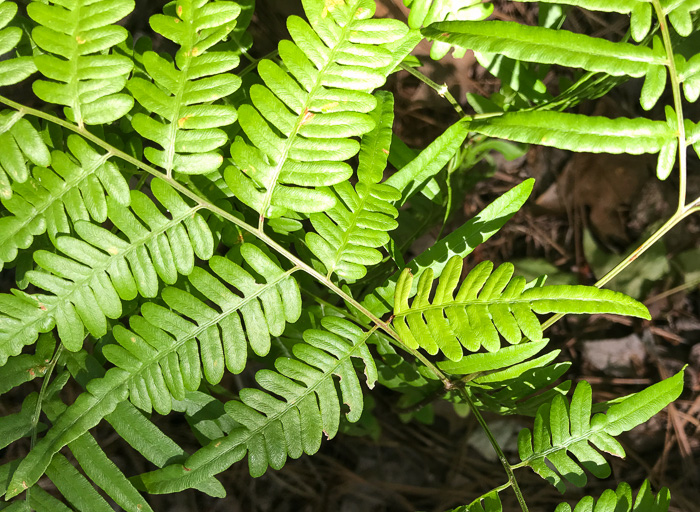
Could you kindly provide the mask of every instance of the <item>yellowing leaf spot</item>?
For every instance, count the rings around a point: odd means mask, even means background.
[[[333,12],[336,8],[336,7],[344,5],[345,1],[343,0],[325,0],[325,5],[323,10],[322,15],[323,18],[327,17],[328,13],[329,13]]]
[[[359,8],[357,11],[356,17],[360,19],[370,12],[369,9],[363,8]]]
[[[191,52],[190,52],[193,57],[199,55],[199,49],[197,47],[193,47],[195,48],[192,48]]]
[[[219,447],[221,444],[220,440],[219,443],[218,441],[215,445],[215,447]]]
[[[181,22],[180,21],[179,19],[175,19],[174,21],[176,24]]]
[[[107,250],[110,254],[115,255],[119,254],[119,250],[115,247],[111,246],[113,247],[108,248],[108,250]]]
[[[31,378],[34,378],[36,374],[35,373],[34,369],[32,368],[31,367],[28,371],[29,374]]]
[[[178,5],[177,8],[177,13],[179,17],[182,17],[183,12],[183,8],[182,5]]]
[[[301,126],[303,126],[309,122],[314,116],[315,118],[315,114],[311,112],[310,113],[307,107],[304,111],[303,117],[301,122]]]
[[[321,110],[325,112],[326,112],[339,106],[339,102],[331,102],[324,105]]]
[[[81,45],[85,43],[87,41],[84,39],[79,35],[78,34],[75,38],[79,45]]]
[[[387,149],[383,148],[382,147],[382,152],[388,155],[389,153],[389,151]]]
[[[136,341],[135,337],[131,337],[130,340],[132,343],[135,343]]]
[[[137,504],[137,510],[141,510],[143,509],[143,505],[141,504]]]
[[[47,308],[43,303],[39,303],[39,307],[42,311],[46,311],[47,309]]]
[[[179,127],[182,128],[188,120],[191,117],[187,116],[186,116],[179,119],[178,122]]]

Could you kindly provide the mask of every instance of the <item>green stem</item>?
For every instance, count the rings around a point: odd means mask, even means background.
[[[464,398],[468,405],[470,410],[485,433],[490,443],[496,452],[499,459],[505,470],[509,480],[507,485],[502,487],[512,486],[520,507],[523,512],[528,512],[528,508],[521,490],[520,489],[514,474],[513,469],[509,463],[504,453],[491,431],[480,412],[474,403],[471,397],[470,391],[464,387],[459,388],[460,395]]]
[[[406,71],[436,91],[438,95],[448,100],[460,117],[465,117],[466,115],[461,106],[451,94],[446,84],[439,85],[428,77],[416,69],[404,63],[400,63],[400,68]]]
[[[384,322],[325,276],[280,245],[266,234],[259,228],[255,228],[232,214],[214,205],[190,190],[173,178],[146,164],[109,144],[85,129],[47,113],[27,107],[0,95],[0,102],[13,108],[24,114],[28,114],[51,122],[79,134],[105,150],[110,154],[127,162],[159,179],[163,180],[180,193],[193,201],[202,208],[206,209],[253,235],[285,258],[291,263],[301,269],[331,290],[366,316],[393,339],[398,346],[409,352],[431,370],[446,386],[450,386],[450,380],[429,360],[419,352],[404,345],[397,333],[393,329],[389,322]]]

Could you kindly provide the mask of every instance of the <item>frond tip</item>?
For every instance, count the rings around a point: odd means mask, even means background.
[[[409,270],[405,269],[397,282],[394,312],[394,326],[404,342],[411,348],[421,347],[431,354],[441,351],[450,359],[458,362],[463,356],[462,346],[473,353],[482,346],[492,353],[500,349],[499,333],[511,344],[520,343],[523,334],[532,341],[541,341],[543,335],[540,322],[534,314],[557,313],[575,314],[588,313],[610,313],[650,318],[644,305],[618,292],[583,286],[528,286],[524,277],[513,277],[514,266],[507,262],[494,270],[492,263],[487,261],[478,264],[464,279],[455,298],[454,294],[462,272],[463,262],[458,255],[447,261],[431,303],[430,297],[434,275],[432,269],[426,270],[421,276],[417,285],[417,295],[410,306],[408,301],[411,294],[414,280]]]

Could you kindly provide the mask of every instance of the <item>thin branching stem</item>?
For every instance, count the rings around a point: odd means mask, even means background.
[[[438,84],[422,73],[415,68],[401,62],[400,68],[406,71],[418,79],[437,92],[438,95],[446,99],[451,104],[454,109],[461,117],[467,116],[461,106],[450,92],[446,84]]]

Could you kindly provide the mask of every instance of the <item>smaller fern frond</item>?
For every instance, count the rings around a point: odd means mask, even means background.
[[[447,512],[503,512],[502,504],[498,492],[492,491],[478,498],[468,505],[458,507]]]
[[[329,276],[334,273],[349,283],[366,276],[366,266],[380,263],[382,256],[378,249],[389,242],[388,231],[396,229],[398,212],[392,204],[402,198],[397,190],[385,184],[380,184],[387,163],[392,134],[393,112],[393,98],[390,93],[376,93],[377,107],[371,113],[376,128],[363,136],[360,148],[357,186],[353,187],[348,181],[337,184],[332,189],[337,198],[335,206],[324,213],[316,213],[309,215],[316,232],[307,233],[306,241],[310,249],[323,263]]]
[[[614,404],[604,413],[597,414],[591,418],[592,404],[592,394],[590,385],[584,381],[579,382],[569,405],[563,396],[557,395],[548,403],[543,404],[537,411],[532,432],[526,428],[519,433],[518,450],[522,462],[517,466],[528,466],[563,493],[566,487],[561,477],[579,487],[585,486],[587,479],[583,467],[598,478],[606,478],[610,473],[610,468],[606,460],[591,445],[602,451],[621,457],[625,455],[624,449],[614,437],[646,421],[680,396],[683,386],[683,370],[672,377],[653,385]],[[574,455],[580,463],[575,462],[567,453]],[[546,460],[555,468],[550,468]]]
[[[22,38],[22,28],[14,26],[8,26],[16,16],[18,9],[17,4],[12,1],[0,0],[0,87],[21,82],[36,71],[36,67],[32,56],[21,56],[11,57],[6,55],[16,49]]]
[[[71,224],[80,221],[104,222],[108,217],[106,193],[119,204],[127,206],[130,200],[128,184],[115,164],[109,160],[110,155],[98,152],[79,135],[69,135],[66,144],[71,154],[55,149],[48,159],[52,167],[36,166],[24,183],[15,182],[12,187],[14,192],[11,197],[2,199],[3,205],[10,214],[0,218],[0,270],[3,263],[10,262],[16,258],[18,249],[25,249],[31,246],[35,236],[48,232],[49,237],[54,241],[59,234],[71,232]],[[31,152],[45,164],[43,149]],[[30,135],[24,143],[34,140]]]
[[[6,110],[0,113],[0,145],[3,149],[0,153],[0,200],[11,199],[13,192],[10,179],[16,183],[25,183],[29,177],[29,170],[27,163],[33,164],[37,166],[48,167],[51,163],[51,156],[49,150],[35,126],[19,112]],[[0,254],[0,268],[3,260]]]
[[[241,9],[236,3],[227,1],[187,0],[182,2],[167,4],[165,13],[151,16],[150,23],[153,30],[180,46],[175,56],[174,62],[152,51],[143,54],[143,66],[154,82],[138,77],[132,78],[127,86],[138,103],[156,117],[138,113],[132,119],[133,128],[142,136],[160,145],[162,149],[150,147],[144,149],[144,156],[154,164],[163,168],[169,176],[173,171],[185,174],[204,174],[218,169],[224,157],[216,150],[228,141],[228,135],[220,128],[236,122],[237,116],[235,106],[213,103],[235,92],[241,84],[240,78],[229,72],[239,64],[239,56],[233,51],[217,51],[215,45],[226,39],[234,28]]]
[[[360,418],[363,408],[363,394],[352,360],[358,359],[362,361],[368,386],[372,387],[377,378],[377,370],[366,342],[374,331],[365,332],[349,321],[335,317],[324,317],[321,321],[322,329],[310,329],[303,333],[304,342],[295,344],[292,349],[295,358],[281,357],[275,361],[276,371],[260,370],[255,378],[263,389],[242,389],[239,395],[241,399],[225,403],[225,410],[239,425],[226,436],[213,441],[196,452],[182,464],[176,464],[142,476],[143,480],[150,492],[176,492],[190,487],[201,479],[219,473],[248,454],[249,469],[252,476],[260,476],[270,467],[280,469],[288,457],[297,458],[304,453],[312,454],[319,450],[324,433],[328,438],[334,437],[339,430],[342,402],[351,408],[345,417],[353,423]]]
[[[128,33],[124,27],[115,24],[134,10],[134,0],[97,0],[90,2],[31,2],[27,7],[27,14],[38,24],[32,31],[32,38],[45,53],[34,58],[37,69],[49,80],[36,80],[33,84],[34,93],[43,101],[66,106],[66,117],[80,126],[87,124],[106,124],[124,116],[133,107],[133,97],[122,92],[134,64],[127,56],[108,53],[111,48],[127,39]]]
[[[396,287],[393,326],[409,348],[422,348],[432,355],[440,351],[452,361],[460,361],[463,356],[463,347],[474,353],[482,346],[489,352],[496,352],[501,348],[499,333],[511,344],[520,343],[523,334],[532,341],[542,341],[542,329],[536,314],[555,313],[576,314],[605,312],[649,318],[649,313],[642,304],[618,292],[583,286],[554,286],[526,288],[526,280],[521,277],[513,277],[514,269],[512,264],[506,263],[494,270],[491,262],[482,262],[469,273],[454,296],[463,268],[463,259],[457,255],[449,260],[442,273],[432,301],[430,297],[434,273],[430,267],[422,273],[417,285],[417,294],[410,306],[408,301],[411,294],[414,280],[410,270],[405,269],[399,278]]]
[[[597,500],[590,496],[583,497],[576,505],[574,509],[567,503],[560,503],[554,512],[668,512],[670,504],[670,491],[664,486],[655,497],[649,481],[645,479],[634,500],[631,487],[625,482],[620,483],[616,490],[606,489]]]

